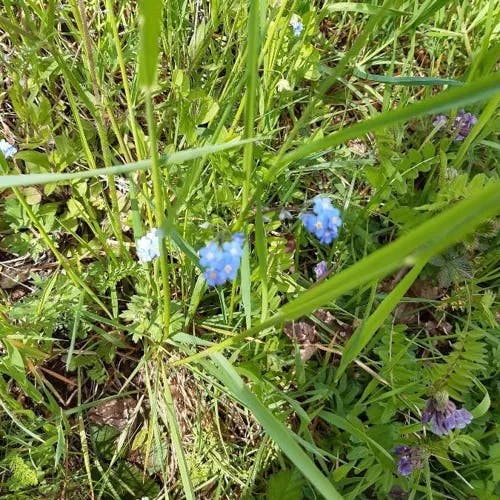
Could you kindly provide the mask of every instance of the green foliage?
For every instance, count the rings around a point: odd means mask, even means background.
[[[13,456],[9,464],[11,476],[7,485],[10,491],[19,491],[38,484],[38,477],[36,469],[31,466],[19,456]]]
[[[297,470],[293,469],[291,470],[282,470],[271,476],[268,481],[266,488],[266,496],[267,500],[301,500],[303,497],[302,490],[304,486],[304,478]]]
[[[435,387],[439,389],[444,388],[456,399],[461,399],[461,394],[463,394],[473,385],[474,377],[479,373],[484,371],[488,363],[487,350],[484,340],[484,332],[480,330],[468,330],[458,331],[456,339],[452,347],[452,352],[444,358],[445,363],[434,363],[431,370],[431,378]]]

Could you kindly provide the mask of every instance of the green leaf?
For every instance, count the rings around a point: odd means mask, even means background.
[[[267,484],[266,495],[267,500],[299,500],[303,498],[302,490],[304,485],[304,480],[302,475],[295,469],[291,470],[282,470],[272,475]]]
[[[158,43],[162,22],[162,10],[163,2],[156,0],[141,0],[139,3],[139,26],[140,30],[139,37],[139,82],[142,87],[153,87],[156,81],[158,57],[160,44]]]

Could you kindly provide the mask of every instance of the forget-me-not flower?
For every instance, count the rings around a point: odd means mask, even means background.
[[[199,250],[200,265],[203,269],[203,274],[209,286],[223,285],[226,281],[232,281],[235,279],[241,263],[241,257],[243,253],[243,249],[244,237],[242,233],[235,233],[230,240],[221,244],[215,241],[211,241],[204,247]]]
[[[160,255],[160,230],[155,228],[150,231],[144,236],[140,238],[136,241],[136,246],[137,256],[140,262],[149,262]]]
[[[18,152],[17,148],[3,139],[1,140],[0,141],[0,151],[6,159],[10,158],[15,154]]]
[[[457,409],[456,405],[450,400],[445,392],[441,391],[429,399],[422,414],[422,425],[429,423],[432,432],[438,435],[444,435],[449,434],[454,428],[462,429],[472,421],[472,415],[467,409],[463,408]]]
[[[300,36],[304,28],[304,27],[299,16],[295,14],[291,17],[290,25],[293,31],[294,36],[296,36],[296,37]]]
[[[313,211],[303,214],[299,216],[306,229],[317,237],[321,243],[329,245],[338,235],[338,231],[342,223],[339,210],[332,206],[330,199],[324,196],[316,196],[314,199]]]

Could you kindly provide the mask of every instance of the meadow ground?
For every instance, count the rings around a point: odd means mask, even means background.
[[[370,0],[359,2],[287,0],[213,1],[4,0],[0,8],[0,419],[0,498],[39,498],[338,499],[500,499],[498,284],[499,114],[500,0]]]

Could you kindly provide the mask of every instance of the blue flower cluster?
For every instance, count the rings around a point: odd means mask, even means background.
[[[313,212],[308,212],[299,216],[306,229],[317,237],[322,244],[331,244],[334,239],[338,237],[338,231],[342,223],[339,210],[333,207],[329,198],[322,196],[315,196],[314,201]]]
[[[472,422],[472,415],[466,408],[457,409],[455,404],[449,400],[447,394],[440,392],[428,400],[425,408],[422,414],[422,425],[429,423],[432,432],[438,435],[444,435],[449,434],[454,428],[462,429]]]
[[[209,286],[223,285],[227,281],[232,281],[235,279],[241,263],[241,258],[243,250],[244,237],[242,233],[235,233],[230,240],[221,244],[215,241],[211,241],[204,247],[199,250],[199,254],[200,258],[199,262],[204,271],[203,274]]]

